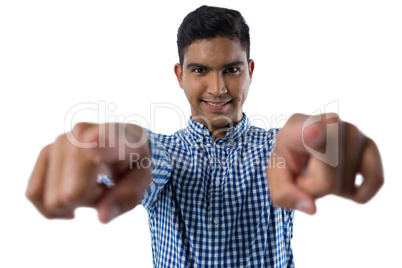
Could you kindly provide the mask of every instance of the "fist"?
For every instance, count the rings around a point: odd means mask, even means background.
[[[364,203],[370,200],[381,187],[384,181],[383,171],[380,154],[374,141],[364,135],[353,125],[343,121],[335,114],[326,114],[311,116],[296,114],[291,117],[277,136],[273,156],[284,159],[284,166],[267,166],[267,177],[272,201],[275,206],[297,209],[312,215],[316,212],[315,200],[326,195],[333,194],[353,200],[359,203]],[[356,177],[359,173],[363,176],[363,181],[359,186],[356,182]]]
[[[140,161],[146,158],[150,160],[151,154],[147,134],[141,127],[127,124],[105,124],[101,125],[81,123],[75,126],[72,132],[60,136],[51,144],[43,148],[38,158],[27,187],[26,196],[46,218],[55,218],[70,219],[74,217],[74,210],[79,207],[91,207],[97,209],[100,221],[106,223],[121,214],[134,208],[138,203],[151,182],[151,167],[143,168],[138,165],[130,165],[131,154],[135,154],[135,160]],[[107,174],[112,177],[116,186],[110,190],[96,182],[97,174]]]

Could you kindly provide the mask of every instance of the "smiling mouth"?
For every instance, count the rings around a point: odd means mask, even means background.
[[[231,100],[224,102],[211,102],[203,100],[204,104],[211,110],[216,111],[220,111],[226,108],[232,100]]]
[[[212,106],[216,107],[223,106],[231,101],[217,103],[205,101],[206,103]]]

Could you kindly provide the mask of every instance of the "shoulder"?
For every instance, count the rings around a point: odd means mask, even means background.
[[[149,130],[146,130],[150,141],[151,147],[158,145],[158,147],[162,147],[168,155],[176,154],[179,152],[186,151],[191,144],[191,139],[185,129],[183,129],[171,134],[166,134],[156,133]]]
[[[149,139],[156,139],[160,142],[164,144],[169,144],[176,141],[180,140],[182,133],[185,130],[180,130],[172,134],[165,134],[153,132],[154,131],[145,128],[143,129],[147,132]]]
[[[254,144],[266,144],[270,146],[273,146],[275,142],[276,137],[280,129],[276,128],[266,129],[254,126],[250,126],[250,127],[247,133],[247,137],[249,138],[249,142],[250,142]]]

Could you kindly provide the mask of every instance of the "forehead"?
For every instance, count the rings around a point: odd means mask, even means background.
[[[240,40],[236,39],[231,39],[227,37],[216,37],[209,39],[200,39],[195,41],[189,46],[187,48],[184,53],[184,64],[191,62],[204,63],[209,63],[209,65],[213,65],[214,63],[221,64],[222,62],[241,61],[245,61],[246,63],[247,58],[246,51],[242,46]]]

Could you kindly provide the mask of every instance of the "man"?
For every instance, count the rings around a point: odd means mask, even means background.
[[[364,135],[353,125],[343,122],[334,114],[311,117],[299,114],[291,117],[279,134],[277,129],[265,130],[252,126],[242,109],[253,76],[254,62],[250,57],[249,29],[240,13],[233,10],[203,6],[187,15],[178,31],[178,46],[180,63],[175,65],[175,74],[191,106],[191,117],[188,127],[170,136],[157,134],[134,125],[113,124],[95,125],[82,123],[75,126],[72,132],[58,137],[56,141],[42,149],[28,186],[27,196],[44,216],[51,218],[73,218],[75,209],[82,206],[96,207],[101,222],[108,222],[140,203],[148,210],[155,267],[209,266],[218,267],[294,267],[291,245],[294,207],[312,215],[316,210],[314,200],[331,193],[363,203],[372,198],[382,185],[383,177],[380,157],[375,143]],[[360,187],[355,186],[356,173],[363,173],[364,181]]]

